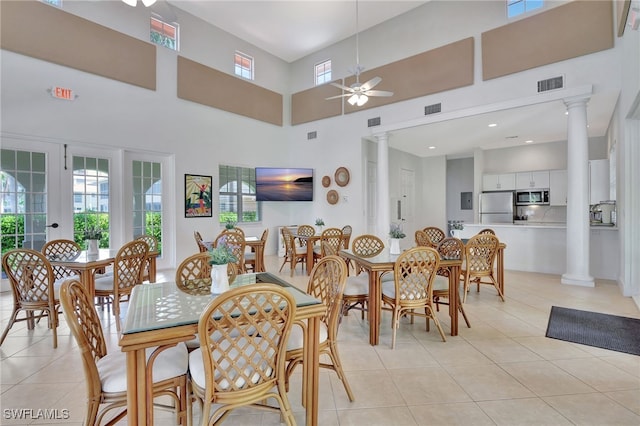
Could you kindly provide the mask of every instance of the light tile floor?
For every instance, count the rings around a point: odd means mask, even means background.
[[[339,348],[347,376],[356,398],[356,402],[349,402],[341,383],[332,371],[321,371],[319,425],[521,425],[640,425],[640,357],[546,338],[545,334],[550,308],[554,305],[640,318],[640,312],[629,298],[622,297],[615,282],[599,281],[594,289],[562,285],[558,276],[506,271],[506,302],[501,302],[492,288],[483,285],[479,294],[472,288],[465,307],[473,328],[467,328],[461,319],[459,337],[448,336],[444,344],[434,328],[427,332],[420,318],[412,325],[403,320],[398,333],[396,349],[390,350],[390,315],[384,314],[379,347],[368,345],[368,326],[357,311],[344,318],[339,333]],[[16,324],[1,348],[1,424],[82,424],[85,407],[85,386],[79,352],[62,317],[57,350],[52,349],[51,333],[43,322],[30,332],[24,323]],[[279,415],[241,409],[226,422],[235,425],[270,425],[279,423]],[[69,418],[54,420],[39,419],[16,420],[11,409],[31,409],[34,417],[40,409],[57,409],[59,418],[69,414]],[[292,380],[289,397],[299,424],[304,424],[304,410],[300,403],[301,376],[298,372]],[[118,350],[114,320],[105,311],[102,322],[112,350]],[[287,264],[280,275],[301,288],[306,288],[307,276],[298,267],[292,279]],[[2,330],[6,325],[12,302],[11,293],[1,293],[0,300]],[[156,425],[173,425],[171,413],[157,412]],[[281,260],[273,256],[267,256],[267,271],[277,271]],[[450,327],[446,307],[438,315],[446,331]],[[158,280],[172,280],[173,271],[160,271]]]

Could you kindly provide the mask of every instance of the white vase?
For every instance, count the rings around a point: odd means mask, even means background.
[[[461,237],[461,230],[453,229],[449,231],[452,237],[460,239]]]
[[[95,239],[91,239],[87,240],[87,254],[90,255],[97,255],[99,252],[99,240]]]
[[[223,264],[221,265],[211,265],[211,277],[212,281],[211,286],[211,294],[220,294],[228,290],[229,290],[229,283],[227,271],[227,264]]]
[[[316,232],[317,234],[321,234],[322,232],[322,230],[323,226],[317,225],[316,226]]]
[[[390,241],[390,249],[389,253],[392,254],[399,254],[401,253],[400,248],[400,239],[396,238],[391,238]]]

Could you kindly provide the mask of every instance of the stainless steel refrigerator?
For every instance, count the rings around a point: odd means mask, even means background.
[[[479,210],[480,214],[480,223],[483,224],[508,223],[513,223],[514,215],[514,194],[512,191],[504,192],[486,192],[480,194]]]

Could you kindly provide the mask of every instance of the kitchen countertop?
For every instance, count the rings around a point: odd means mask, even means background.
[[[470,226],[486,228],[489,227],[514,227],[521,228],[525,227],[530,228],[566,228],[566,222],[541,222],[531,221],[517,220],[512,224],[507,223],[493,224],[465,224],[465,226]],[[618,230],[617,226],[613,225],[591,225],[590,229],[614,230]]]

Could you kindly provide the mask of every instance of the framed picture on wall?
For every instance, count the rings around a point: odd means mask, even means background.
[[[185,218],[202,217],[212,217],[212,177],[209,176],[185,174]]]

